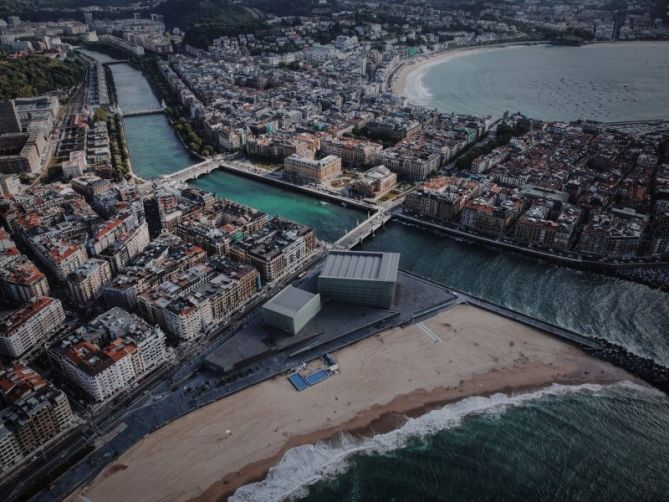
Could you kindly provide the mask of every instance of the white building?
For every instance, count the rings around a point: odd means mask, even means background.
[[[64,325],[65,315],[61,302],[57,299],[49,297],[41,297],[33,300],[20,309],[7,312],[0,312],[0,353],[14,358],[18,358],[30,350],[46,343],[50,337]]]

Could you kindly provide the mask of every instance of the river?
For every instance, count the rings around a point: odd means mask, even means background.
[[[669,401],[665,396],[628,386],[601,388],[597,386],[562,390],[534,395],[516,407],[507,397],[494,400],[487,412],[471,417],[462,414],[457,403],[444,408],[424,426],[411,422],[411,433],[397,432],[391,449],[379,450],[377,441],[340,451],[330,444],[320,456],[318,446],[305,450],[290,450],[274,472],[272,481],[280,494],[282,483],[293,486],[297,470],[313,470],[316,457],[337,462],[333,475],[323,476],[328,469],[319,467],[308,480],[312,486],[301,493],[310,500],[420,500],[501,500],[540,499],[563,500],[660,499],[666,497],[669,441]],[[402,267],[451,286],[584,334],[607,338],[668,365],[669,359],[669,294],[631,282],[575,270],[500,251],[483,248],[393,222],[361,248],[400,252]],[[313,226],[319,234],[332,240],[354,224],[360,213],[228,173],[215,172],[194,182],[196,186],[273,213],[279,214]],[[148,178],[178,170],[191,162],[164,118],[160,115],[124,119],[131,157],[137,174]],[[117,86],[126,90],[119,94],[122,104],[138,91],[149,100],[156,98],[139,81],[142,75],[120,65],[112,65]],[[596,75],[587,77],[600,86]],[[545,48],[545,55],[552,55],[553,48]]]
[[[319,200],[309,196],[269,185],[247,178],[220,171],[216,171],[193,182],[195,186],[215,193],[219,196],[228,198],[265,211],[272,215],[280,215],[312,227],[321,239],[335,241],[366,218],[366,214],[332,203]],[[123,122],[130,156],[134,172],[142,178],[149,179],[177,171],[198,161],[189,155],[164,115],[154,114],[124,118]],[[142,73],[128,64],[110,64],[112,71],[120,108],[124,110],[154,108],[160,105]],[[80,51],[102,62],[116,61],[108,55],[88,50]]]

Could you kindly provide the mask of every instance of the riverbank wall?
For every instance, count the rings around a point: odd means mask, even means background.
[[[235,167],[228,164],[220,163],[220,169],[231,173],[237,175],[253,179],[265,183],[293,191],[301,193],[324,200],[341,204],[345,207],[349,207],[361,211],[374,213],[378,211],[377,207],[366,203],[335,194],[314,189],[307,186],[297,185],[277,178]]]
[[[421,220],[395,211],[392,218],[398,221],[462,239],[468,241],[523,254],[564,265],[602,273],[616,274],[620,269],[668,267],[669,261],[632,261],[621,263],[602,261],[556,254],[511,243],[475,234],[465,231]]]

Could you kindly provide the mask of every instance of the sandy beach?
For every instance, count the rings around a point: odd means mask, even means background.
[[[392,414],[415,416],[427,410],[468,396],[526,392],[555,383],[608,383],[635,378],[609,364],[590,357],[578,349],[536,330],[480,309],[461,304],[418,325],[389,330],[336,352],[340,372],[326,381],[297,393],[285,377],[277,377],[207,406],[171,423],[142,440],[104,469],[91,485],[70,496],[70,500],[107,501],[131,501],[224,500],[240,486],[261,479],[289,448],[329,438],[341,430],[361,432]]]
[[[513,43],[503,45],[494,45],[479,47],[465,47],[457,49],[452,49],[426,56],[422,56],[421,59],[411,64],[403,66],[399,71],[392,84],[392,89],[394,93],[400,96],[409,96],[410,87],[417,83],[413,79],[422,77],[422,70],[426,70],[428,67],[446,62],[454,58],[464,55],[487,52],[506,47],[514,47]]]

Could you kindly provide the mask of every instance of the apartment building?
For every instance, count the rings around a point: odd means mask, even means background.
[[[406,196],[404,204],[405,211],[413,215],[441,222],[451,222],[459,216],[465,204],[479,193],[479,184],[475,181],[454,177],[438,177],[424,184]]]
[[[37,450],[72,427],[73,423],[73,414],[65,394],[55,387],[33,370],[19,363],[0,370],[0,400],[3,406],[0,410],[0,472],[8,472],[18,464],[27,459]]]
[[[50,288],[46,276],[25,255],[17,254],[0,255],[0,289],[8,300],[19,303],[29,302],[32,298],[50,295]]]
[[[369,166],[374,162],[375,156],[383,150],[383,146],[381,144],[350,138],[323,138],[321,141],[321,153],[325,155],[333,155],[341,158],[343,166],[350,167],[365,167]]]
[[[269,214],[229,200],[224,199],[215,202],[212,206],[197,210],[185,217],[180,219],[175,228],[174,233],[186,241],[196,244],[204,249],[211,255],[227,254],[230,249],[231,242],[239,239],[262,228],[269,220]]]
[[[0,353],[13,358],[20,357],[29,351],[39,347],[45,343],[58,331],[64,326],[65,314],[60,300],[49,297],[37,297],[18,309],[0,312]]]
[[[112,278],[111,268],[108,262],[104,260],[92,258],[86,261],[67,277],[67,283],[71,298],[75,304],[80,306],[88,304],[100,296],[103,286],[109,282]]]
[[[163,234],[145,247],[143,252],[134,258],[122,273],[115,277],[110,283],[103,287],[102,293],[105,303],[109,306],[118,306],[123,308],[134,309],[138,303],[138,295],[155,285],[175,277],[183,271],[199,263],[203,263],[206,257],[206,251],[197,245],[184,241],[176,235],[168,234]]]
[[[253,266],[220,256],[214,258],[206,265],[199,265],[183,274],[181,281],[166,282],[140,295],[140,310],[147,319],[158,324],[179,340],[189,342],[196,340],[205,332],[217,323],[228,318],[232,313],[247,302],[259,288],[258,272]]]
[[[315,234],[311,228],[276,216],[267,225],[243,240],[233,243],[230,254],[234,258],[244,263],[248,263],[257,269],[263,280],[267,282],[273,282],[298,269],[302,266],[314,255],[318,248],[318,244]]]
[[[166,359],[165,336],[160,328],[150,326],[140,318],[120,308],[112,308],[49,349],[48,354],[53,365],[75,385],[95,401],[103,401],[126,389],[138,380],[164,363]]]

